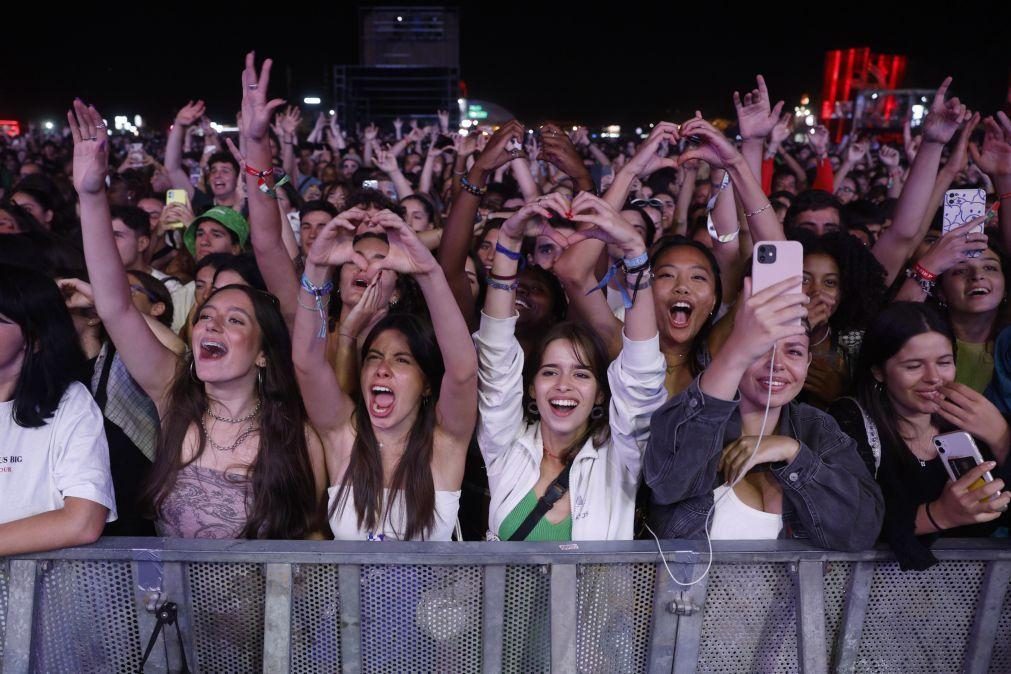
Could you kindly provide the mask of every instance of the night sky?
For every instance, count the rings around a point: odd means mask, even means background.
[[[1011,67],[1011,13],[972,11],[926,17],[924,3],[906,10],[873,10],[850,3],[759,3],[770,8],[765,13],[712,3],[629,10],[636,3],[615,3],[616,11],[588,10],[589,4],[543,6],[485,2],[462,3],[461,70],[472,97],[499,102],[529,124],[551,118],[599,123],[640,123],[665,118],[681,121],[700,106],[707,116],[732,114],[731,91],[753,86],[755,72],[764,73],[774,97],[793,103],[805,91],[818,98],[826,49],[866,45],[878,53],[904,53],[910,58],[905,87],[933,87],[949,72],[956,78],[952,90],[973,108],[990,113],[1006,103]],[[204,98],[216,122],[233,116],[240,96],[238,79],[244,52],[250,48],[276,59],[271,94],[300,100],[306,93],[319,93],[328,64],[357,62],[357,5],[296,13],[287,18],[270,12],[253,21],[238,16],[239,5],[228,2],[221,21],[210,21],[196,12],[162,12],[145,19],[103,8],[104,22],[88,18],[52,19],[27,47],[8,30],[0,47],[0,118],[15,117],[23,122],[60,118],[74,94],[96,104],[106,116],[141,113],[154,124],[165,124],[188,98]],[[174,24],[166,38],[159,33],[165,22]]]

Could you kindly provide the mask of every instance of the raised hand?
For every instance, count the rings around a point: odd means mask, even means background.
[[[881,163],[890,170],[898,167],[900,162],[900,155],[899,150],[890,146],[884,145],[878,149],[878,157]]]
[[[194,101],[190,101],[177,112],[175,119],[175,123],[183,127],[187,127],[192,125],[204,115],[205,111],[205,103],[201,100]]]
[[[660,156],[659,151],[663,144],[670,141],[676,142],[679,138],[677,125],[670,122],[661,121],[654,126],[645,142],[640,147],[633,157],[625,165],[638,176],[647,176],[663,168],[672,168],[677,166],[677,159],[670,157]]]
[[[378,135],[379,129],[374,123],[371,123],[363,129],[363,134],[364,139],[368,142],[376,141]]]
[[[73,182],[78,194],[98,194],[104,192],[106,185],[105,181],[108,173],[108,135],[106,126],[101,116],[93,106],[86,106],[79,98],[73,101],[73,109],[66,114],[74,143],[73,166]]]
[[[545,160],[556,167],[570,177],[577,177],[587,172],[586,168],[581,157],[567,135],[555,124],[545,124],[541,129],[542,150],[540,158]]]
[[[340,323],[339,330],[344,336],[356,339],[369,325],[373,325],[377,318],[385,314],[389,308],[388,299],[384,301],[381,288],[382,277],[384,273],[391,273],[380,270],[368,284],[359,300]]]
[[[368,261],[353,248],[353,235],[355,231],[355,224],[342,213],[327,223],[317,236],[308,252],[307,258],[310,263],[321,266],[339,266],[351,261],[361,269],[368,269]]]
[[[968,150],[969,140],[973,132],[980,122],[980,117],[979,113],[972,113],[966,109],[965,115],[968,119],[963,124],[959,132],[957,140],[948,158],[948,163],[956,172],[966,169],[968,162]]]
[[[974,144],[968,147],[973,160],[980,169],[992,177],[1002,177],[1011,175],[1011,121],[1005,113],[997,112],[997,118],[989,117],[983,120],[984,130],[984,135],[982,147],[978,147]]]
[[[698,145],[691,146],[678,157],[677,164],[682,167],[685,163],[699,158],[715,168],[724,168],[741,159],[741,154],[730,140],[708,122],[702,118],[701,113],[697,111],[696,116],[683,124],[680,129],[679,134],[681,138],[687,138]]]
[[[570,244],[589,238],[595,238],[615,247],[620,251],[623,258],[633,258],[642,254],[647,248],[640,233],[605,201],[588,192],[582,192],[576,196],[572,203],[572,220],[582,223],[589,223],[591,227],[579,230],[568,238]]]
[[[918,262],[928,271],[937,275],[943,274],[965,259],[971,252],[986,250],[988,239],[987,235],[979,231],[973,231],[982,227],[987,216],[983,215],[958,227],[954,228],[934,242]]]
[[[806,294],[791,292],[798,284],[799,278],[788,279],[772,285],[755,294],[751,293],[751,277],[744,279],[744,300],[736,316],[732,333],[724,348],[729,354],[734,354],[749,364],[768,353],[779,340],[805,333],[806,329],[799,319],[807,317],[808,313],[806,306],[810,301]]]
[[[272,60],[268,58],[264,60],[259,73],[256,72],[255,52],[250,52],[246,55],[245,66],[242,75],[242,127],[240,131],[251,141],[261,141],[265,139],[275,110],[284,104],[284,100],[280,99],[267,100],[267,90],[269,83]]]
[[[56,282],[64,297],[65,304],[68,309],[89,310],[94,308],[94,295],[93,290],[90,284],[80,279],[74,278],[64,278],[62,279],[57,279]]]
[[[300,109],[296,106],[288,106],[285,111],[277,115],[278,125],[284,135],[289,137],[295,134],[302,117]]]
[[[449,129],[449,114],[448,110],[438,110],[437,115],[439,122],[440,127],[443,133],[448,133]]]
[[[942,83],[935,94],[929,111],[923,123],[923,137],[925,142],[934,142],[944,144],[950,141],[960,126],[968,120],[966,106],[961,104],[957,96],[945,102],[945,96],[953,78],[949,76]]]
[[[867,139],[854,139],[851,142],[847,150],[847,161],[851,164],[857,164],[864,159],[868,152],[870,145],[870,141]]]
[[[376,162],[380,169],[389,174],[398,171],[399,169],[396,156],[391,151],[385,150],[381,150],[377,155]]]
[[[563,248],[569,245],[569,240],[552,228],[548,222],[555,214],[565,219],[572,215],[571,210],[572,206],[564,196],[558,193],[551,194],[538,197],[526,203],[523,207],[504,222],[500,229],[500,236],[515,241],[521,241],[526,237],[546,236]]]
[[[793,127],[793,115],[790,113],[783,114],[772,128],[769,134],[769,142],[777,146],[787,139],[792,131]]]
[[[818,158],[823,158],[827,156],[829,142],[830,136],[827,128],[822,125],[817,125],[807,137],[810,145]]]
[[[751,92],[745,93],[743,100],[736,90],[733,95],[741,135],[743,139],[764,139],[772,130],[777,123],[785,101],[779,101],[774,107],[770,106],[769,93],[762,75],[756,75],[757,88]]]
[[[501,126],[488,141],[484,149],[476,160],[476,164],[480,169],[489,173],[493,172],[519,155],[516,149],[516,143],[522,143],[525,136],[525,128],[521,123],[514,119]],[[465,138],[470,139],[476,134],[470,134]]]
[[[384,210],[373,216],[373,221],[385,230],[389,241],[389,250],[385,258],[373,260],[368,269],[370,274],[385,269],[410,275],[426,275],[440,269],[430,250],[419,240],[414,230],[397,215],[389,210]]]

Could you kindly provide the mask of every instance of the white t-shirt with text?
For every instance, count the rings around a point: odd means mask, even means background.
[[[42,427],[24,428],[16,424],[13,418],[14,401],[0,402],[0,524],[63,508],[65,497],[77,497],[95,502],[109,509],[107,522],[114,521],[117,517],[107,441],[101,411],[86,387],[74,381],[66,390],[55,413]]]

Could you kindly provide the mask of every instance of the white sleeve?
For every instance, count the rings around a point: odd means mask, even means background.
[[[524,354],[515,336],[515,328],[518,316],[505,319],[492,318],[482,312],[480,326],[475,339],[478,356],[478,399],[479,421],[477,428],[478,443],[486,463],[489,467],[494,460],[513,447],[524,430],[523,408],[523,372]]]
[[[608,368],[608,378],[611,391],[609,418],[614,457],[633,479],[638,479],[641,472],[642,457],[649,439],[651,415],[665,403],[667,396],[664,384],[667,365],[659,347],[659,335],[644,341],[631,341],[622,332],[623,347],[621,352]]]
[[[102,413],[85,386],[75,382],[68,388],[52,422],[55,426],[53,438],[53,459],[54,483],[63,497],[77,497],[95,502],[109,509],[107,523],[118,519],[110,467],[109,452]]]

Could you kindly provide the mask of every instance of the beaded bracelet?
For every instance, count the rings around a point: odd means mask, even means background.
[[[468,180],[466,176],[462,176],[461,179],[461,185],[464,190],[476,196],[481,197],[485,195],[488,189],[487,186],[483,187],[479,187]]]
[[[305,291],[314,296],[316,305],[316,310],[320,317],[321,323],[317,338],[323,340],[326,336],[326,312],[323,303],[323,297],[330,294],[334,286],[332,280],[328,280],[323,284],[318,286],[312,283],[304,273],[301,279],[301,286]]]

